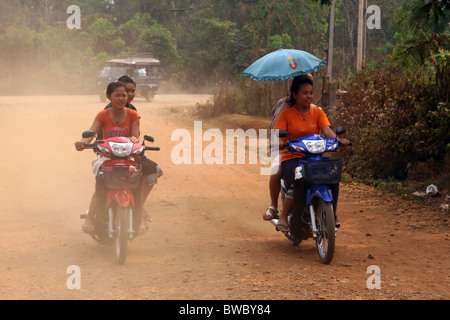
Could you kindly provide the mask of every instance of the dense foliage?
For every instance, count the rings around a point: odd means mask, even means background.
[[[280,47],[307,50],[322,59],[326,58],[328,27],[329,0],[308,0],[304,1],[278,0],[68,0],[1,0],[0,5],[0,57],[0,67],[3,73],[1,84],[8,84],[8,93],[43,89],[48,92],[83,93],[91,89],[100,68],[107,59],[132,52],[150,52],[162,62],[163,79],[184,89],[200,89],[214,86],[219,82],[235,81],[239,74],[257,58]],[[354,71],[354,53],[358,0],[336,0],[335,79],[344,83],[349,73]],[[368,31],[368,47],[376,48],[388,42],[394,36],[388,25],[396,7],[392,1],[380,0],[379,4],[383,9],[381,31]],[[71,14],[66,12],[69,5],[78,5],[81,10],[81,29],[68,30],[66,23]],[[386,53],[368,49],[366,62],[377,61]],[[21,89],[14,86],[14,82],[21,82]],[[406,0],[396,0],[396,4]],[[56,83],[63,85],[55,87]]]
[[[2,72],[0,87],[2,94],[93,93],[98,72],[106,60],[134,52],[150,52],[161,61],[161,70],[164,81],[162,88],[166,90],[184,90],[213,92],[215,98],[199,109],[203,115],[211,116],[223,112],[239,112],[269,116],[273,104],[288,92],[286,82],[258,83],[238,75],[259,57],[280,47],[302,49],[324,60],[327,55],[330,0],[51,0],[1,0],[0,5],[0,68]],[[335,120],[346,126],[355,146],[348,156],[349,170],[360,176],[387,178],[419,177],[422,172],[449,172],[450,126],[449,90],[450,86],[450,0],[378,0],[376,4],[381,8],[381,29],[366,30],[365,71],[359,74],[355,71],[358,0],[335,0],[336,8],[332,76],[339,89],[347,91],[344,107],[338,110]],[[66,8],[75,4],[81,8],[81,29],[68,29],[66,22],[71,14]],[[325,67],[316,74],[316,101],[320,98]]]
[[[450,189],[450,39],[448,25],[450,21],[450,2],[416,0],[406,5],[399,16],[399,43],[395,46],[390,63],[381,68],[368,69],[354,76],[348,87],[348,94],[345,100],[345,107],[337,113],[339,123],[344,123],[350,130],[350,136],[355,140],[355,147],[348,154],[350,172],[358,177],[408,179],[436,182],[443,189]]]

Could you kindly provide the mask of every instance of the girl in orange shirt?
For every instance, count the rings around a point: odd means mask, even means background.
[[[129,137],[132,142],[139,143],[140,123],[140,116],[137,112],[125,107],[128,101],[126,85],[120,81],[114,81],[107,86],[107,97],[111,102],[112,107],[101,111],[97,115],[90,129],[96,133],[102,130],[104,139],[120,136]],[[162,175],[162,171],[158,164],[146,158],[143,159],[134,159],[143,166],[143,180],[141,198],[141,225],[139,233],[143,233],[146,229],[143,211],[143,204],[156,183],[158,177]],[[95,198],[101,198],[105,190],[97,182],[96,189],[96,193],[92,198],[88,216],[83,226],[83,231],[89,233],[94,231],[93,224],[93,214],[94,210],[101,211],[103,202],[99,201],[95,206]],[[75,148],[79,151],[83,150],[84,146],[92,141],[93,137],[88,138],[83,138],[79,141],[75,142]],[[99,156],[93,162],[93,168],[94,174],[97,174],[98,170],[103,162],[109,158]]]
[[[323,110],[319,108],[315,108],[311,106],[313,99],[313,82],[307,78],[297,78],[292,82],[291,89],[291,97],[292,107],[281,112],[273,128],[287,131],[290,139],[296,139],[311,134],[321,134],[329,138],[335,138],[336,134],[331,129],[331,125]],[[290,231],[287,220],[287,213],[291,210],[292,204],[292,187],[294,179],[294,171],[297,164],[297,159],[302,157],[302,154],[292,153],[284,149],[281,155],[281,161],[282,175],[285,181],[286,188],[289,189],[284,202],[282,212],[280,212],[277,226],[277,230],[284,232]],[[338,138],[339,142],[344,145],[349,145],[350,141],[342,138]],[[302,206],[307,200],[302,199]],[[284,144],[287,138],[285,138],[283,142]]]

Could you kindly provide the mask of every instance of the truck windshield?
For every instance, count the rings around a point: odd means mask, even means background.
[[[100,77],[114,78],[118,78],[122,76],[126,73],[126,68],[115,67],[107,66],[106,68],[105,66],[101,72]]]

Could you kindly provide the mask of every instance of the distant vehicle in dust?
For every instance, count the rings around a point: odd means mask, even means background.
[[[124,58],[108,60],[101,72],[97,80],[97,88],[101,102],[106,102],[106,88],[109,83],[116,80],[124,75],[130,76],[136,83],[136,97],[142,97],[146,99],[146,101],[152,101],[159,88],[159,81],[160,77],[159,72],[160,61],[150,57],[148,53]]]

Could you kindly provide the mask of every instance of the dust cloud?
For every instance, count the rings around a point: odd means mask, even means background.
[[[100,246],[80,230],[82,222],[79,217],[87,208],[95,184],[90,162],[95,158],[92,151],[75,152],[74,143],[91,124],[96,113],[104,107],[96,95],[36,96],[0,96],[0,133],[3,141],[0,151],[0,299],[99,299],[202,300],[227,299],[234,300],[369,299],[448,299],[449,261],[442,258],[442,244],[447,238],[448,229],[440,229],[429,209],[392,196],[388,197],[378,190],[358,184],[343,184],[340,194],[340,220],[343,225],[339,231],[335,257],[331,265],[319,264],[314,241],[305,241],[298,247],[292,246],[272,225],[261,218],[269,200],[267,176],[261,176],[259,165],[175,165],[171,160],[171,150],[177,142],[171,141],[172,131],[181,128],[192,129],[192,119],[184,111],[208,99],[208,95],[170,95],[160,94],[150,103],[138,98],[135,103],[141,116],[141,132],[155,136],[155,145],[161,147],[161,151],[147,154],[149,158],[160,164],[164,172],[145,204],[151,219],[147,233],[130,242],[126,265],[116,265],[112,246]],[[381,268],[382,280],[381,290],[367,290],[367,266],[374,264]],[[81,289],[72,289],[67,286],[69,266],[78,266],[81,274]]]

